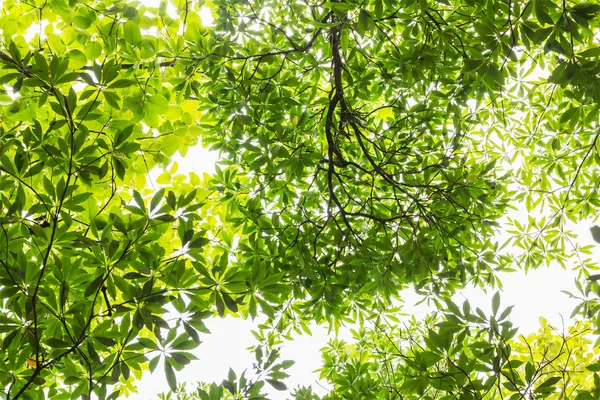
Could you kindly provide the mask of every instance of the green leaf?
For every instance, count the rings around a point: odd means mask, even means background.
[[[554,25],[554,21],[550,16],[548,12],[550,7],[554,7],[554,3],[544,0],[534,0],[534,6],[535,14],[538,20],[543,23],[550,25]]]
[[[210,240],[207,238],[197,238],[189,244],[189,248],[192,249],[201,248],[210,243]]]
[[[143,345],[146,348],[152,349],[154,350],[158,350],[158,346],[151,340],[147,338],[139,338],[139,343]]]
[[[133,198],[140,210],[142,210],[145,215],[146,207],[145,203],[140,193],[135,190],[133,192]]]
[[[536,388],[538,389],[545,389],[553,386],[560,381],[561,381],[561,377],[555,376],[556,377],[551,377],[547,379]]]
[[[291,360],[283,360],[280,365],[282,369],[288,369],[295,364],[295,361]]]
[[[282,391],[287,390],[287,386],[282,382],[277,380],[270,379],[266,379],[267,382],[274,388],[279,391]]]
[[[163,198],[165,189],[161,187],[154,195],[150,203],[150,207],[149,209],[151,212],[155,210]]]
[[[75,110],[75,109],[77,105],[77,96],[73,88],[74,87],[71,87],[67,98],[67,104],[69,108],[69,110]]]
[[[183,246],[184,245],[190,242],[190,241],[193,237],[194,233],[193,229],[189,229],[184,232],[181,238],[182,242]]]
[[[234,313],[237,313],[238,311],[238,307],[236,302],[226,293],[221,292],[224,302],[228,309]]]
[[[79,79],[80,77],[80,73],[76,72],[72,72],[61,76],[60,78],[55,81],[55,84],[62,84],[75,81]]]
[[[119,147],[129,138],[133,131],[134,127],[134,125],[128,125],[128,126],[124,128],[121,130],[119,130],[115,136],[114,142],[114,146],[115,148]]]
[[[500,304],[500,294],[498,290],[494,295],[492,299],[492,310],[493,316],[496,316],[498,312]]]
[[[483,59],[465,59],[464,62],[464,71],[467,72],[475,71],[485,64],[485,60]]]
[[[64,341],[57,338],[48,338],[50,339],[46,340],[46,344],[53,348],[68,348],[72,346],[68,343]]]
[[[570,121],[573,117],[577,115],[578,108],[572,106],[564,112],[560,118],[559,122],[561,125],[566,123]]]
[[[34,52],[33,57],[35,61],[35,67],[40,71],[41,77],[47,79],[49,74],[49,67],[47,61],[45,57],[42,53],[38,52]]]
[[[166,358],[165,357],[164,364],[164,368],[167,381],[169,387],[172,391],[176,391],[177,389],[177,383],[175,373],[173,368]]]
[[[594,225],[594,226],[590,228],[590,231],[595,242],[600,243],[600,227],[596,225]]]
[[[94,339],[106,346],[109,347],[115,346],[117,343],[114,339],[107,337],[99,336],[95,336]]]
[[[159,94],[154,94],[156,95],[151,95],[147,96],[147,100],[144,106],[147,114],[154,115],[161,115],[165,114],[168,110],[169,104],[165,97]]]
[[[368,31],[369,27],[369,19],[370,17],[368,13],[363,9],[362,8],[359,12],[358,19],[357,31],[362,35],[363,35]]]
[[[508,307],[503,311],[498,319],[500,320],[498,321],[502,321],[507,318],[510,314],[514,306],[515,305],[512,305]]]
[[[125,41],[131,45],[135,45],[139,43],[142,39],[142,37],[139,26],[132,20],[128,20],[123,26],[123,33]]]
[[[596,362],[596,363],[586,366],[586,369],[593,372],[600,372],[600,362]]]
[[[223,380],[222,384],[224,388],[228,390],[231,394],[235,394],[237,391],[234,385],[228,380]]]
[[[124,275],[123,276],[124,279],[134,279],[147,278],[149,277],[145,275],[137,272],[129,272]]]
[[[6,351],[10,346],[15,337],[20,333],[20,329],[16,329],[7,334],[4,338],[2,342],[2,351]]]
[[[9,52],[13,60],[19,62],[21,61],[22,57],[18,48],[15,43],[11,40],[8,47],[9,48]]]
[[[600,5],[592,3],[585,3],[583,4],[579,4],[573,7],[571,12],[584,19],[589,20],[593,19],[596,14],[600,11]]]
[[[73,196],[70,198],[70,202],[72,202],[76,204],[82,203],[83,202],[90,198],[93,194],[94,193],[88,192],[84,192],[86,193],[81,193]]]
[[[342,12],[353,10],[357,7],[355,4],[344,2],[325,2],[324,7],[329,9],[336,10]]]
[[[77,70],[87,65],[87,59],[85,55],[82,51],[77,49],[74,49],[69,52],[67,57],[69,64],[69,68],[73,70]]]
[[[89,297],[97,293],[100,288],[102,284],[104,279],[104,275],[102,274],[101,274],[92,281],[87,287],[84,294],[85,297]]]
[[[102,46],[99,42],[95,41],[88,40],[85,45],[84,52],[86,56],[89,60],[94,60],[98,58],[102,53]]]
[[[119,105],[120,98],[117,94],[110,92],[104,91],[103,94],[108,104],[112,107],[118,109],[116,110],[120,110],[121,108],[120,103]]]
[[[115,81],[108,86],[109,90],[110,89],[126,88],[134,85],[137,83],[133,80],[127,79],[121,79]]]
[[[216,293],[216,301],[215,303],[217,311],[220,317],[224,317],[225,307],[223,300],[219,293]]]

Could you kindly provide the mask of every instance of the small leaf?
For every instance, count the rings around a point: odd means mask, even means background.
[[[48,65],[47,61],[45,57],[42,53],[36,51],[33,55],[35,62],[35,66],[42,74],[42,78],[47,78],[49,72]]]
[[[165,359],[164,364],[164,368],[168,385],[172,391],[176,391],[177,389],[177,385],[175,373],[173,368],[170,363],[169,364],[166,358]]]
[[[151,340],[147,338],[139,338],[138,340],[140,344],[141,344],[146,348],[157,350],[159,349],[157,345]]]
[[[583,3],[585,4],[580,4],[572,8],[572,12],[578,16],[586,20],[593,19],[596,13],[600,12],[600,5],[596,4],[588,3]]]
[[[198,347],[199,343],[193,340],[177,340],[172,344],[172,348],[178,350],[191,350],[197,347]]]
[[[93,195],[93,193],[91,192],[84,192],[86,193],[82,193],[72,196],[70,200],[70,201],[76,204],[82,203],[83,202]]]
[[[176,199],[174,193],[171,191],[169,191],[167,197],[166,201],[169,206],[172,210],[176,210]]]
[[[196,330],[189,324],[185,322],[183,322],[184,329],[185,331],[195,342],[200,343],[200,339],[198,334]]]
[[[324,4],[324,7],[338,11],[343,12],[349,11],[354,9],[358,6],[355,4],[344,2],[337,2],[329,1]]]
[[[189,243],[193,236],[194,232],[191,228],[190,230],[185,231],[182,238],[182,244],[185,245],[185,244]]]
[[[101,274],[89,284],[85,291],[85,297],[89,297],[96,293],[97,291],[100,287],[103,281],[104,276],[105,275]]]
[[[217,311],[220,317],[223,317],[224,315],[224,304],[222,299],[218,292],[217,294],[216,292],[216,300],[215,304],[217,309]]]
[[[586,366],[586,369],[593,372],[600,372],[600,362],[596,362],[596,363]]]
[[[499,309],[500,303],[500,295],[498,290],[494,295],[492,299],[492,308],[493,314],[495,317]]]
[[[191,242],[189,246],[190,249],[195,248],[201,248],[205,245],[211,241],[207,238],[198,238]]]
[[[48,338],[50,339],[46,340],[46,344],[53,348],[66,348],[70,347],[69,343],[66,342],[57,338]]]
[[[117,344],[117,343],[114,339],[105,337],[97,336],[93,338],[94,339],[106,346],[109,347],[111,347]]]
[[[10,345],[12,341],[20,331],[20,329],[17,329],[8,334],[4,339],[2,343],[2,351],[6,351]]]
[[[134,21],[130,20],[125,23],[123,27],[124,33],[124,38],[127,43],[134,45],[140,42],[142,38],[141,32],[139,27]]]
[[[153,95],[147,95],[147,101],[145,104],[147,114],[148,113],[151,115],[161,115],[167,112],[169,108],[169,103],[167,99],[163,96],[159,94]]]
[[[598,243],[600,243],[600,227],[596,225],[591,228],[590,229],[593,239]]]
[[[134,125],[128,125],[128,126],[121,130],[116,133],[114,140],[114,147],[118,147],[122,144],[129,138],[133,131]]]
[[[150,211],[154,211],[162,199],[164,194],[164,188],[162,188],[155,193],[150,203]]]
[[[236,393],[236,389],[232,382],[228,380],[223,380],[222,382],[222,386],[226,389],[232,394],[234,394]]]
[[[561,380],[561,377],[555,376],[556,377],[551,377],[546,380],[541,384],[536,388],[539,389],[547,388],[554,385]]]
[[[295,361],[291,360],[284,360],[279,364],[282,370],[283,369],[287,369],[294,365],[295,363]]]
[[[135,190],[133,190],[133,198],[136,203],[141,210],[144,211],[146,209],[144,201],[140,193]]]
[[[103,94],[108,104],[112,107],[116,109],[121,109],[120,104],[119,105],[120,98],[117,94],[110,92],[104,91]]]
[[[538,21],[550,25],[555,25],[553,20],[548,13],[549,6],[555,7],[555,4],[546,0],[534,0],[534,11]]]
[[[125,279],[131,280],[132,279],[147,278],[147,276],[137,272],[128,272],[122,277]]]
[[[283,382],[275,380],[270,379],[266,379],[267,382],[274,388],[279,391],[282,391],[287,390],[287,387]]]
[[[72,73],[68,73],[60,77],[61,78],[56,81],[56,84],[60,84],[70,82],[75,81],[79,78],[81,74],[77,72],[70,72]]]
[[[236,302],[226,293],[222,293],[223,299],[228,309],[235,313],[239,312],[238,311],[238,307]]]
[[[359,14],[357,27],[357,31],[362,37],[368,29],[368,22],[369,17],[368,13],[364,10],[360,8]]]
[[[72,112],[76,107],[77,100],[77,96],[73,88],[74,87],[71,87],[68,94],[67,98],[67,102],[69,109]]]
[[[154,371],[156,368],[160,359],[160,356],[156,356],[149,362],[149,366],[150,372],[154,372]]]
[[[14,61],[20,62],[21,60],[21,55],[16,45],[13,41],[10,41],[9,46],[9,52],[12,57]]]
[[[109,89],[124,88],[129,87],[135,85],[135,81],[134,80],[126,79],[121,79],[115,81],[108,86]]]
[[[511,312],[514,306],[515,305],[510,305],[512,306],[507,307],[501,314],[499,318],[499,321],[501,321],[503,320],[510,315]]]

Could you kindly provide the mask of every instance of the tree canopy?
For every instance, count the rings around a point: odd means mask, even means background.
[[[574,223],[595,220],[600,210],[600,4],[577,0],[339,0],[265,0],[161,1],[157,4],[117,0],[4,0],[0,17],[0,312],[0,392],[5,399],[118,399],[131,393],[142,374],[162,363],[171,391],[165,398],[263,398],[264,383],[283,391],[290,361],[280,359],[278,346],[313,323],[357,326],[352,344],[334,339],[323,353],[322,377],[333,386],[324,399],[599,399],[600,366],[591,334],[600,330],[600,287],[592,275],[597,267],[589,246],[578,245]],[[539,334],[520,337],[497,291],[488,316],[476,304],[455,305],[450,296],[470,284],[495,291],[503,286],[497,272],[561,267],[574,269],[581,302],[572,314],[582,320],[563,332],[544,324]],[[222,384],[203,383],[191,392],[177,386],[176,372],[188,365],[207,330],[203,320],[214,315],[257,319],[256,378],[232,370]],[[221,154],[214,174],[178,174],[173,157],[199,144]],[[402,325],[398,319],[403,289],[413,287],[440,311],[424,320]],[[295,399],[321,399],[308,387],[295,389]],[[592,235],[600,244],[600,228],[592,227]]]

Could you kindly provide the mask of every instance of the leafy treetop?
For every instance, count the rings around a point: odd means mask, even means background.
[[[467,284],[500,286],[496,271],[577,261],[582,276],[594,266],[585,258],[590,249],[577,246],[568,223],[596,216],[598,209],[598,104],[600,99],[598,30],[600,5],[579,1],[422,0],[384,1],[269,1],[160,2],[158,8],[127,1],[8,0],[2,3],[1,27],[0,162],[0,335],[4,357],[0,363],[0,386],[5,398],[120,398],[134,390],[133,381],[162,361],[170,387],[176,389],[175,371],[189,363],[205,329],[204,319],[214,314],[267,317],[257,348],[269,356],[257,364],[277,389],[290,363],[278,363],[276,347],[294,331],[308,330],[309,322],[358,323],[368,330],[363,337],[382,339],[382,331],[364,322],[379,319],[393,323],[400,290],[412,284],[443,308],[446,297]],[[420,396],[434,379],[423,364],[454,377],[433,396],[474,396],[482,388],[464,380],[508,383],[522,397],[520,381],[506,376],[503,368],[518,368],[506,352],[514,333],[502,320],[450,309],[437,334],[428,322],[414,328],[417,346],[407,350],[414,364],[402,364],[404,379],[413,373],[413,382],[400,386],[408,398]],[[200,140],[223,156],[214,176],[178,175],[170,162],[176,152],[184,154]],[[497,238],[503,216],[523,202],[531,217],[508,219],[510,238],[503,248]],[[583,302],[577,311],[594,318],[599,309],[592,282],[580,286]],[[383,378],[359,365],[368,385],[376,379],[380,398],[394,397]],[[525,365],[525,383],[547,372],[532,355],[533,371]],[[202,6],[214,13],[214,25],[202,25]],[[214,399],[237,378],[234,373],[225,386],[209,386]],[[331,398],[357,388],[337,382]],[[346,376],[349,370],[323,368],[327,377]],[[155,183],[147,178],[153,168],[167,168]],[[480,335],[482,346],[471,343],[470,329]],[[462,357],[455,352],[464,347],[471,349]],[[388,347],[402,338],[390,336]],[[310,399],[310,388],[298,392]]]

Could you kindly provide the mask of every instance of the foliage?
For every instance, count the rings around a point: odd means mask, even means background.
[[[352,342],[334,339],[322,350],[323,362],[320,377],[331,386],[331,391],[323,399],[490,399],[596,399],[600,393],[600,368],[596,362],[598,350],[591,351],[589,335],[591,331],[590,324],[578,322],[564,331],[551,326],[542,317],[540,330],[527,336],[519,335],[509,318],[512,306],[500,310],[500,298],[498,293],[494,296],[491,315],[486,315],[479,307],[473,310],[467,300],[459,307],[450,301],[442,315],[427,317],[423,322],[412,319],[405,321],[382,318],[352,331]],[[269,398],[263,393],[256,395],[245,395],[243,388],[253,389],[257,381],[231,388],[230,382],[235,382],[235,374],[231,370],[229,376],[220,386],[214,383],[207,388],[211,396],[181,389],[177,396],[167,395],[164,399],[238,399]],[[322,399],[307,388],[300,388],[291,396],[295,399]]]
[[[583,277],[596,265],[586,257],[592,249],[576,245],[570,225],[598,214],[600,65],[599,54],[600,5],[579,1],[423,0],[313,1],[161,1],[157,8],[121,0],[8,0],[2,2],[0,65],[0,176],[0,335],[4,357],[0,362],[0,388],[7,399],[120,398],[135,389],[135,380],[162,361],[170,388],[177,390],[176,371],[189,364],[206,328],[203,319],[215,314],[266,318],[257,348],[277,359],[277,347],[294,332],[309,331],[308,323],[359,324],[354,348],[334,342],[325,355],[324,375],[336,385],[329,397],[362,395],[393,399],[395,388],[406,398],[439,395],[473,398],[528,395],[518,391],[526,385],[548,397],[558,387],[598,398],[597,388],[574,384],[580,377],[563,366],[588,364],[581,340],[573,351],[560,347],[577,339],[550,334],[557,356],[549,365],[514,340],[516,332],[503,314],[496,319],[500,299],[495,297],[492,317],[450,305],[447,297],[466,285],[501,286],[496,271],[576,263]],[[394,315],[401,290],[412,285],[441,308],[448,307],[442,318],[411,324],[405,333],[398,332]],[[209,399],[234,392],[259,397],[263,381],[281,389],[287,361],[257,362],[264,376],[250,380],[234,373],[221,385],[207,386]],[[171,160],[176,153],[183,155],[200,140],[223,156],[214,176],[180,175]],[[598,325],[597,282],[580,283],[583,303],[577,310]],[[527,341],[532,349],[544,349],[546,332]],[[391,360],[378,351],[404,345]],[[520,205],[527,210],[527,218],[507,213]],[[207,11],[215,17],[212,25],[203,25],[201,14]],[[298,390],[297,399],[314,397],[307,388]],[[388,365],[398,369],[381,376],[379,367]],[[156,181],[149,179],[154,168],[163,169]],[[362,377],[348,385],[349,375]]]
[[[480,309],[472,310],[466,301],[460,309],[451,303],[442,319],[421,322],[413,321],[399,327],[397,323],[376,323],[373,329],[354,331],[354,345],[334,340],[323,353],[323,366],[321,375],[334,386],[328,398],[335,399],[403,398],[408,399],[580,399],[597,398],[600,393],[600,376],[591,372],[596,369],[591,365],[596,354],[590,351],[590,341],[584,337],[590,330],[589,325],[578,323],[563,333],[547,324],[542,317],[542,327],[537,334],[516,337],[517,330],[507,318],[512,306],[501,312],[496,308],[492,315],[486,316]]]
[[[149,186],[148,172],[157,165],[165,165],[176,151],[183,153],[196,142],[200,114],[196,101],[177,99],[174,87],[187,70],[184,65],[173,65],[161,72],[161,59],[173,59],[183,44],[168,27],[160,9],[150,19],[139,4],[96,2],[68,4],[56,0],[50,3],[4,2],[3,31],[6,47],[0,57],[3,67],[1,81],[11,87],[2,95],[1,216],[0,248],[2,313],[1,321],[3,359],[0,363],[0,383],[6,398],[90,398],[92,393],[101,398],[119,398],[134,389],[132,383],[145,370],[152,370],[162,361],[170,386],[175,388],[175,372],[196,358],[190,351],[200,343],[199,332],[208,332],[202,321],[214,312],[238,312],[239,297],[250,290],[235,269],[228,266],[228,248],[232,246],[230,230],[219,231],[212,213],[218,213],[218,204],[204,211],[204,199],[211,194],[205,181],[194,175]],[[45,31],[26,42],[23,32],[35,22]],[[141,37],[140,29],[157,26],[167,37]]]
[[[295,361],[287,360],[277,363],[279,356],[279,351],[271,346],[259,346],[253,349],[257,360],[254,366],[254,378],[248,379],[244,370],[238,378],[234,370],[230,368],[227,378],[219,384],[215,383],[209,384],[199,383],[197,389],[189,391],[184,383],[178,388],[175,394],[171,392],[159,395],[160,400],[192,400],[196,399],[203,400],[216,400],[223,399],[227,400],[242,399],[264,399],[266,395],[263,388],[267,384],[279,391],[283,391],[288,388],[281,380],[289,376],[285,371],[293,365]],[[296,397],[302,399],[304,395],[307,400],[311,400],[310,396],[312,392],[310,388],[301,388],[296,391]]]

